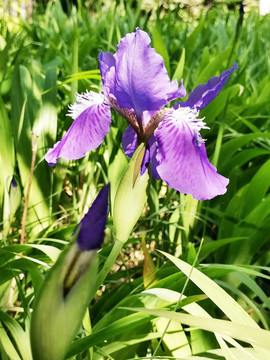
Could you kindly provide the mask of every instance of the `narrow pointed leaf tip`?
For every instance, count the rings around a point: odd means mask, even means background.
[[[80,227],[79,232],[77,239],[77,244],[80,250],[84,251],[87,250],[87,251],[96,249],[100,249],[104,236],[104,232],[106,225],[108,213],[108,197],[110,188],[110,184],[107,184],[99,193],[88,212],[83,218],[78,226]]]

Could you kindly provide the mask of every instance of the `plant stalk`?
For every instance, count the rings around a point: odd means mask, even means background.
[[[123,245],[123,242],[120,241],[116,239],[112,249],[102,268],[98,274],[97,277],[95,286],[92,289],[92,293],[90,297],[91,301],[94,297],[97,292],[104,281],[110,270],[115,262],[116,259],[120,252]]]
[[[122,248],[123,244],[124,243],[116,239],[112,249],[102,268],[98,274],[96,281],[96,285],[93,290],[92,299],[96,293],[105,279],[113,265]]]

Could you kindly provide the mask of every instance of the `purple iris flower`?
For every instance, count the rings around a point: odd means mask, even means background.
[[[165,68],[163,59],[150,45],[150,38],[147,33],[137,28],[135,32],[126,35],[120,42],[115,54],[108,52],[100,52],[99,57],[100,69],[103,86],[101,95],[91,91],[77,96],[77,102],[70,106],[69,115],[75,120],[60,142],[56,143],[53,149],[49,150],[45,158],[50,165],[55,165],[59,157],[71,160],[83,157],[87,152],[96,148],[100,145],[109,130],[111,119],[110,107],[118,112],[128,121],[129,125],[123,135],[122,146],[126,155],[131,158],[139,143],[144,142],[147,146],[142,169],[142,173],[151,162],[152,175],[156,179],[160,178],[173,188],[183,193],[191,194],[194,198],[200,200],[209,199],[225,193],[229,180],[218,174],[216,169],[208,160],[204,143],[200,133],[200,129],[208,129],[204,121],[198,117],[199,111],[210,103],[220,92],[232,73],[237,67],[236,63],[229,69],[222,72],[220,76],[211,78],[207,83],[197,86],[185,102],[177,102],[170,108],[163,107],[173,100],[186,96],[186,91],[182,82],[179,88],[176,80],[171,82]]]
[[[99,193],[93,203],[87,214],[84,217],[78,225],[79,231],[77,238],[77,244],[80,250],[95,250],[100,248],[104,237],[104,232],[106,225],[108,213],[108,198],[110,186],[108,183]],[[74,231],[76,232],[77,227]]]

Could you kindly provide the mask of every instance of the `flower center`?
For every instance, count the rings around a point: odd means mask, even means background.
[[[198,119],[199,111],[195,109],[193,109],[189,107],[179,107],[178,109],[173,111],[173,116],[176,120],[177,121],[181,122],[185,122],[193,133],[199,147],[200,145],[206,141],[206,140],[201,137],[200,132],[201,129],[209,129],[209,128],[203,120],[204,120],[204,118]]]

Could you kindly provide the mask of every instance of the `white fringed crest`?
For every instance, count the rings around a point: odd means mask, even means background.
[[[187,107],[179,107],[179,108],[173,111],[172,115],[175,120],[181,122],[185,122],[189,127],[193,133],[199,147],[200,145],[206,141],[206,140],[201,137],[200,132],[201,129],[209,129],[209,128],[203,120],[204,120],[204,118],[198,119],[199,112],[198,110]]]
[[[104,97],[102,94],[87,90],[85,93],[80,94],[76,93],[76,101],[73,105],[69,105],[69,110],[67,114],[67,116],[69,116],[73,118],[74,119],[78,117],[81,113],[91,106],[96,105],[102,104],[104,101]]]

